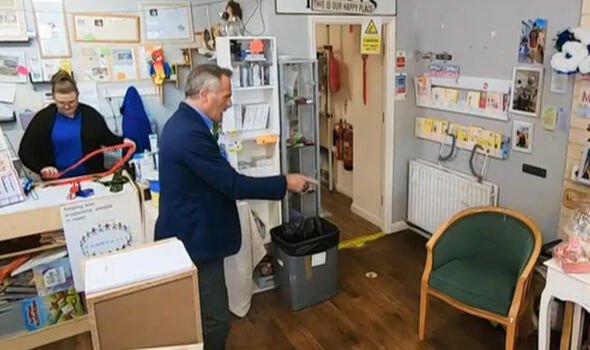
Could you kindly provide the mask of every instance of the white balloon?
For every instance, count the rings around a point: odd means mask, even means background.
[[[584,46],[590,45],[590,28],[586,28],[578,27],[570,30],[574,35],[574,37],[580,41]]]
[[[587,57],[589,53],[587,47],[581,43],[573,41],[569,41],[562,46],[561,52],[558,52],[553,55],[551,61],[551,67],[557,71],[565,73],[571,73],[576,72],[580,65]]]

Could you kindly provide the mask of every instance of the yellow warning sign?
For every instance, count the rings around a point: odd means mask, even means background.
[[[381,54],[382,40],[382,24],[380,19],[376,18],[373,18],[364,23],[363,22],[361,33],[361,54]]]
[[[367,34],[379,34],[379,30],[377,28],[373,19],[371,19],[368,24],[366,29],[364,33]]]

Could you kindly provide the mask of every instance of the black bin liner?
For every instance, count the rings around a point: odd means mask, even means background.
[[[324,251],[337,245],[339,241],[339,228],[333,224],[319,217],[313,217],[289,222],[279,226],[272,228],[270,232],[273,242],[287,254],[291,256],[302,256],[309,255]]]

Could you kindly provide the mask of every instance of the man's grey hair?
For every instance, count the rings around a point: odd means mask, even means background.
[[[201,64],[191,70],[188,76],[185,89],[185,95],[186,97],[198,95],[203,89],[214,90],[219,90],[221,78],[224,76],[231,78],[233,72],[229,69],[223,68],[215,64]]]

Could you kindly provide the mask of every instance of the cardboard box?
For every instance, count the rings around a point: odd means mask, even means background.
[[[170,239],[116,253],[111,255],[98,257],[86,261],[85,272],[86,298],[89,311],[90,325],[94,350],[145,349],[143,348],[171,347],[187,344],[201,344],[202,340],[197,272],[182,243],[176,239]]]

